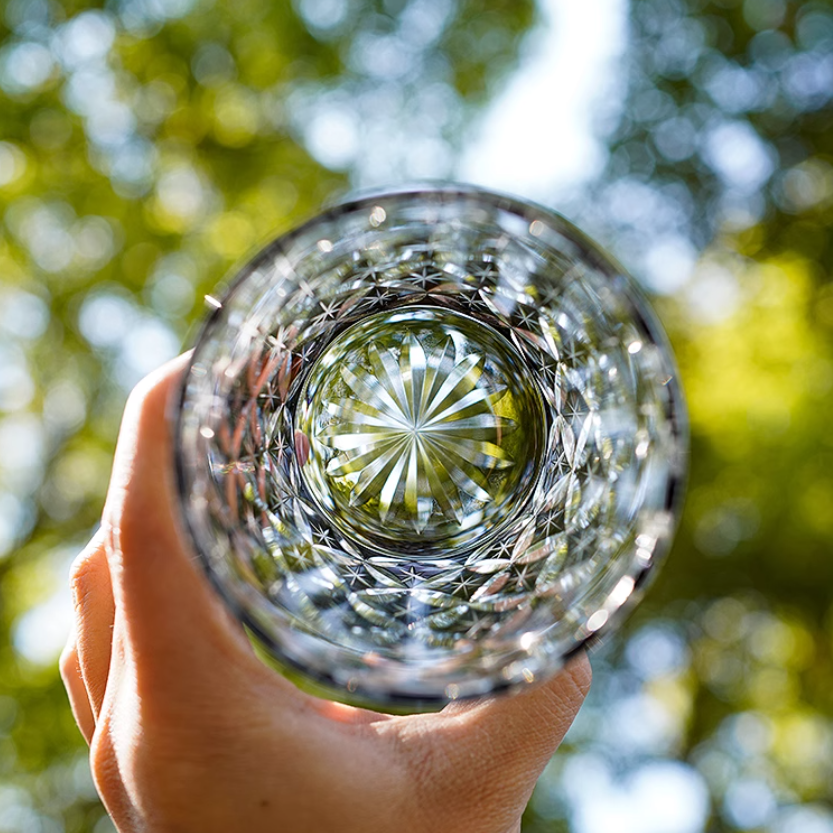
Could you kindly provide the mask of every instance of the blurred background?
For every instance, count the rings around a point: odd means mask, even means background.
[[[692,477],[680,534],[666,569],[626,628],[596,653],[594,691],[564,746],[544,773],[525,818],[524,833],[833,832],[833,242],[833,4],[820,0],[297,0],[108,0],[102,5],[70,0],[0,1],[0,829],[5,833],[105,833],[113,829],[94,794],[82,741],[72,720],[55,665],[71,620],[66,571],[99,517],[123,401],[136,380],[183,349],[204,309],[203,296],[254,248],[352,188],[427,178],[465,180],[537,200],[564,213],[620,257],[651,294],[678,352],[692,423]]]

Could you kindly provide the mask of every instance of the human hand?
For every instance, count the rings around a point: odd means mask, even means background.
[[[181,530],[172,467],[172,441],[165,413],[171,389],[185,367],[181,358],[142,382],[130,397],[123,420],[101,529],[73,565],[71,578],[75,602],[75,626],[60,664],[77,723],[90,745],[91,766],[98,790],[120,833],[274,833],[459,831],[463,833],[509,833],[520,829],[520,818],[537,778],[577,714],[591,682],[589,663],[581,656],[550,682],[516,695],[452,704],[436,714],[390,716],[327,701],[306,694],[259,661],[239,624],[234,621],[206,581]]]

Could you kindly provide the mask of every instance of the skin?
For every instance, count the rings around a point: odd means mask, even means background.
[[[90,745],[91,770],[101,797],[120,833],[251,833],[386,832],[515,833],[535,782],[577,714],[591,682],[590,664],[581,656],[552,680],[515,695],[454,704],[433,715],[390,716],[322,700],[302,692],[257,659],[245,635],[209,586],[180,527],[172,468],[171,427],[166,415],[170,394],[185,366],[184,356],[144,380],[131,395],[124,416],[100,531],[73,563],[71,580],[75,603],[75,625],[61,660],[61,671],[79,728]]]

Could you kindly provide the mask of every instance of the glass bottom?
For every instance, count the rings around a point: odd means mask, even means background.
[[[495,533],[528,497],[538,469],[546,428],[539,389],[517,350],[501,334],[488,325],[454,311],[425,307],[410,307],[374,315],[350,327],[336,339],[312,367],[296,417],[295,442],[306,450],[306,458],[298,461],[309,490],[334,524],[345,534],[390,550],[423,555],[454,550],[477,538]]]

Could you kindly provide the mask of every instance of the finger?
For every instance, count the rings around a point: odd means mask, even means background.
[[[487,745],[492,762],[500,759],[505,772],[523,776],[530,775],[532,784],[557,748],[576,716],[589,690],[592,674],[587,656],[582,653],[554,678],[538,686],[511,696],[498,696],[468,703],[453,704],[437,716],[445,722],[444,733],[458,757],[477,756]]]
[[[232,618],[204,578],[181,524],[178,495],[174,480],[174,456],[168,408],[183,373],[187,357],[178,358],[144,380],[130,396],[122,422],[104,516],[109,563],[116,605],[124,616],[126,649],[132,653],[149,686],[178,685],[182,691],[165,690],[169,700],[186,696],[199,680],[205,685],[229,686],[256,676],[293,693],[296,689],[262,664],[254,654],[240,626]],[[246,667],[229,670],[227,663]]]
[[[110,665],[115,608],[109,569],[104,543],[105,537],[100,531],[72,564],[70,578],[75,608],[77,654],[82,678],[87,691],[90,707],[97,720],[107,685]]]
[[[125,660],[124,620],[117,609],[114,625],[109,675],[104,702],[97,719],[95,732],[90,745],[90,766],[96,789],[108,813],[119,831],[133,831],[144,830],[148,827],[137,819],[129,792],[130,785],[136,783],[130,776],[141,756],[138,751],[145,739],[145,727],[142,721],[142,703],[136,696],[129,678],[130,670]],[[159,766],[158,761],[151,760],[151,766]]]
[[[590,685],[591,671],[587,657],[582,654],[551,680],[536,687],[510,696],[494,697],[468,703],[455,704],[436,714],[405,718],[404,745],[419,762],[417,770],[426,783],[442,784],[449,801],[437,803],[457,806],[462,816],[469,814],[469,830],[479,830],[475,815],[482,814],[484,829],[508,829],[517,819],[528,801],[538,777],[562,740],[582,705]]]
[[[81,732],[89,745],[91,741],[95,727],[95,722],[81,673],[74,633],[70,638],[60,658],[60,673],[67,692],[73,714]]]

